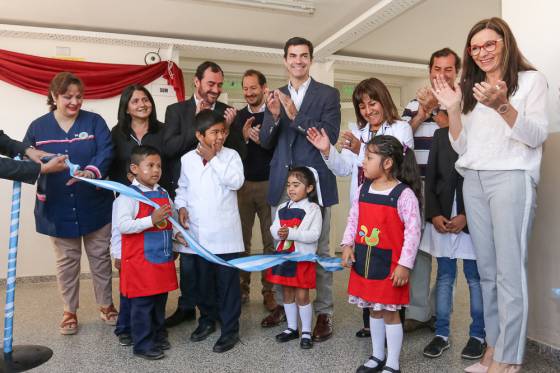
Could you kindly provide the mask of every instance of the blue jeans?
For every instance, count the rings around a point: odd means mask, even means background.
[[[445,337],[449,336],[450,317],[453,299],[453,286],[456,278],[457,266],[457,260],[444,257],[437,257],[438,263],[436,285],[436,335],[440,335]],[[465,260],[463,262],[463,270],[469,287],[470,297],[470,312],[472,320],[469,333],[470,337],[485,338],[483,307],[482,295],[480,283],[480,279],[477,267],[476,260]]]
[[[195,274],[195,259],[196,255],[180,253],[179,255],[180,263],[180,269],[179,273],[180,281],[179,280],[180,288],[180,295],[178,299],[178,308],[184,311],[191,311],[195,309],[197,292],[197,278]]]

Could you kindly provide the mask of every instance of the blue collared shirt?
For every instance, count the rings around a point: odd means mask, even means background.
[[[110,191],[98,189],[94,186],[81,182],[67,186],[70,176],[67,170],[56,174],[41,175],[37,184],[37,195],[35,208],[36,230],[40,233],[55,237],[74,238],[88,234],[103,227],[111,221],[111,214],[113,195]],[[67,133],[61,129],[56,120],[53,112],[44,115],[32,122],[27,131],[24,142],[46,152],[57,154],[67,155],[72,163],[79,165],[81,169],[89,170],[95,174],[97,178],[105,178],[112,158],[112,146],[110,133],[106,123],[100,115],[82,110]]]

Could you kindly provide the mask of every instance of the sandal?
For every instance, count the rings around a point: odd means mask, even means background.
[[[112,303],[110,306],[106,307],[101,307],[99,308],[101,320],[108,325],[116,325],[118,316],[118,312]]]
[[[76,313],[68,312],[69,311],[64,311],[62,321],[60,325],[59,330],[62,335],[73,335],[77,333],[78,329],[78,324],[77,317]]]

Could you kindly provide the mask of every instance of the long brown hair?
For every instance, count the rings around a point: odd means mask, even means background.
[[[468,35],[464,51],[462,75],[461,76],[461,88],[463,99],[463,104],[462,113],[466,114],[473,110],[478,101],[473,96],[473,90],[474,84],[485,80],[486,74],[476,64],[469,52],[470,43],[474,35],[485,29],[489,29],[494,31],[499,35],[502,40],[503,46],[503,51],[500,63],[502,71],[502,79],[506,84],[508,89],[507,96],[509,97],[517,91],[518,87],[518,73],[521,71],[536,70],[526,59],[519,49],[513,33],[507,23],[503,19],[496,17],[482,20],[473,26]]]
[[[367,123],[367,122],[360,112],[359,106],[362,101],[362,97],[365,93],[372,100],[379,102],[383,108],[383,114],[384,120],[391,124],[400,119],[397,109],[386,86],[379,79],[373,78],[369,78],[360,82],[355,88],[352,95],[352,99],[356,117],[359,128],[363,128]]]

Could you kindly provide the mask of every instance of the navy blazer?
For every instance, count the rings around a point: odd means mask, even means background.
[[[449,128],[441,128],[435,131],[433,138],[426,170],[425,189],[425,218],[429,223],[433,217],[441,215],[449,219],[451,215],[455,195],[457,199],[457,214],[465,214],[465,212],[462,189],[463,189],[463,178],[458,173],[455,168],[455,163],[459,157],[452,147],[449,138]],[[462,231],[468,234],[468,224]]]
[[[38,178],[41,167],[39,164],[28,161],[18,161],[2,157],[0,160],[0,178],[25,182],[33,185]],[[1,130],[0,131],[0,154],[12,157],[18,154],[24,155],[26,147],[23,143],[12,139]]]
[[[168,106],[166,110],[165,119],[164,144],[163,153],[166,159],[170,164],[166,167],[171,173],[168,193],[174,198],[177,185],[181,170],[181,156],[196,148],[198,141],[195,136],[195,129],[196,103],[193,95],[187,100],[175,103]],[[247,152],[246,145],[241,132],[231,124],[230,132],[223,145],[237,151],[243,160]],[[222,115],[229,106],[217,100],[214,109],[218,113]]]
[[[341,117],[339,92],[334,88],[311,79],[310,83],[298,113],[293,121],[288,118],[282,106],[279,123],[275,124],[271,112],[266,109],[260,135],[261,146],[268,149],[274,149],[274,154],[270,166],[270,179],[268,195],[268,203],[273,206],[278,205],[285,190],[288,172],[291,167],[300,166],[311,166],[318,171],[323,204],[326,207],[338,204],[338,196],[336,178],[326,165],[320,153],[306,138],[305,131],[313,127],[319,129],[324,128],[332,144],[337,142],[339,134]],[[290,97],[288,86],[279,89]]]

